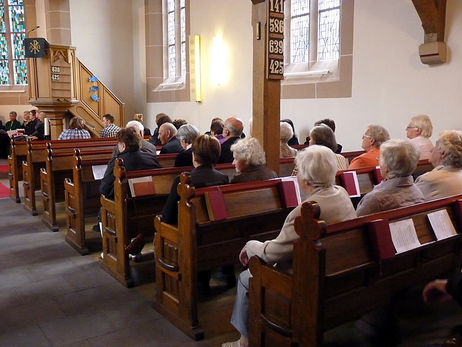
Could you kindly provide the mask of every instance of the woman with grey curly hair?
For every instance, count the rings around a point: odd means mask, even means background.
[[[430,161],[435,168],[431,171],[419,176],[416,180],[416,186],[420,189],[427,200],[441,198],[453,195],[462,194],[462,131],[450,130],[441,132],[439,139],[436,142],[436,144],[431,153]]]
[[[263,149],[256,138],[249,137],[240,140],[231,146],[231,150],[233,154],[234,159],[233,163],[238,174],[231,179],[231,183],[237,183],[246,182],[276,178],[277,174],[272,170],[266,167],[266,162],[265,153]]]
[[[356,211],[359,216],[392,209],[424,202],[425,200],[421,192],[414,183],[412,174],[417,166],[419,160],[420,154],[419,150],[408,140],[390,140],[380,145],[380,170],[383,180],[380,184],[376,185],[373,190],[365,195],[358,204]]]
[[[193,166],[192,155],[192,145],[194,141],[200,134],[199,130],[195,126],[191,124],[184,124],[179,128],[176,136],[180,142],[180,143],[184,150],[177,155],[174,166],[176,167],[189,166]]]
[[[318,203],[321,213],[319,218],[328,223],[334,223],[357,217],[350,198],[344,188],[335,185],[336,165],[335,154],[329,149],[323,146],[313,145],[299,152],[295,160],[299,169],[297,176],[300,189],[306,196],[305,201],[313,201]],[[277,263],[278,267],[287,267],[288,263],[292,257],[294,241],[298,239],[294,226],[295,218],[301,215],[301,204],[289,213],[279,234],[275,239],[263,242],[256,240],[249,240],[239,254],[239,260],[243,266],[247,266],[250,258],[255,255],[271,264]],[[232,325],[240,332],[241,336],[240,340],[223,344],[224,347],[243,346],[248,346],[248,309],[249,299],[248,292],[249,278],[253,276],[248,269],[240,274],[235,302],[231,320]]]

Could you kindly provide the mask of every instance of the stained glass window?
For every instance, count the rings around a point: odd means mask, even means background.
[[[286,34],[285,40],[290,40],[286,46],[286,50],[287,63],[291,64],[310,63],[326,60],[335,60],[339,58],[340,42],[340,4],[341,0],[290,0],[286,2],[286,27],[290,28]]]
[[[167,15],[167,24],[166,28],[167,32],[167,78],[171,81],[186,75],[186,35],[185,0],[168,0],[165,2],[167,9],[166,13]]]
[[[24,7],[23,0],[0,0],[0,85],[27,85],[27,71],[23,41],[26,35]]]

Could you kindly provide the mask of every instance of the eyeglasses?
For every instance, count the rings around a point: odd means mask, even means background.
[[[362,137],[362,139],[367,138],[371,138],[373,137],[369,135],[365,135],[365,133]]]
[[[408,126],[407,125],[406,130],[413,129],[418,129],[418,127],[412,126]]]

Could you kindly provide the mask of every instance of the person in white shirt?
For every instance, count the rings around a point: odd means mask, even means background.
[[[430,159],[433,145],[430,139],[433,129],[432,124],[430,118],[426,115],[418,115],[413,117],[412,117],[406,129],[407,136],[410,140],[420,151],[420,160],[426,159]]]

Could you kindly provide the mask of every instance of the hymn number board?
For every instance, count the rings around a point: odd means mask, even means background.
[[[266,75],[267,79],[283,79],[283,68],[284,60],[283,56],[284,44],[283,40],[284,36],[284,0],[268,0],[267,25],[267,43],[266,52],[267,60]]]

